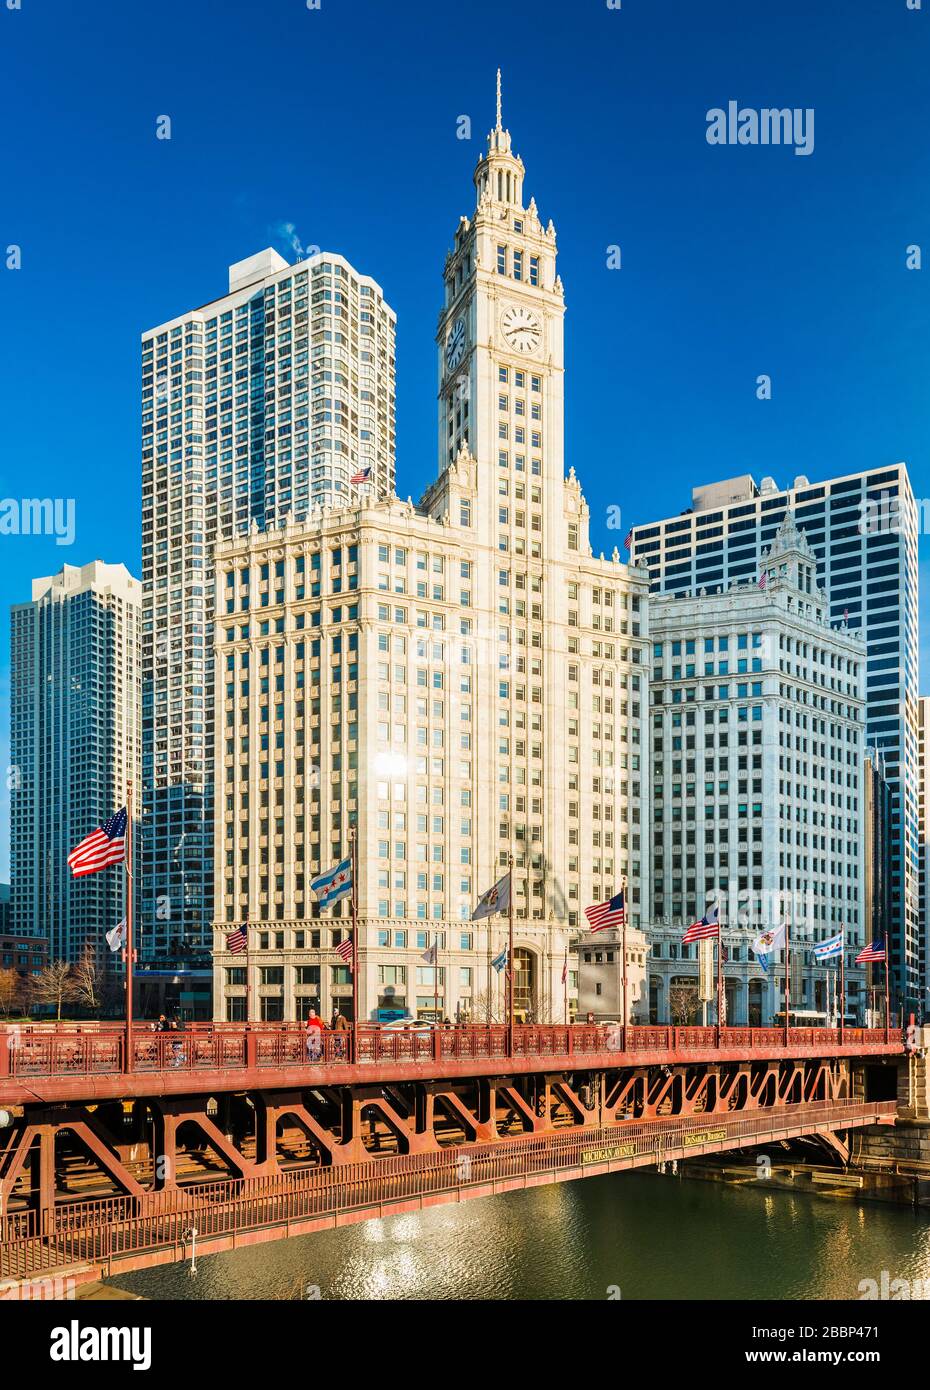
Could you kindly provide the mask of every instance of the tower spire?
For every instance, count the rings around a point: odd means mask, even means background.
[[[498,67],[496,74],[496,126],[489,132],[486,154],[479,159],[474,176],[479,200],[485,195],[499,202],[519,207],[521,200],[524,169],[521,161],[512,151],[510,133],[503,127],[502,110],[502,88],[501,71]]]

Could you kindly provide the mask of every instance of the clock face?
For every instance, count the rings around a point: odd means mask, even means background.
[[[464,354],[466,343],[465,319],[460,317],[451,329],[446,342],[445,355],[447,367],[450,371],[455,369],[461,361]]]
[[[501,319],[501,328],[505,340],[511,348],[523,353],[529,353],[538,350],[542,340],[542,325],[538,316],[527,308],[511,305],[504,310]]]

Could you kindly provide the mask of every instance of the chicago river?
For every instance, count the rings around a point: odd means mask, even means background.
[[[755,1182],[738,1187],[677,1177],[669,1173],[615,1174],[402,1215],[200,1259],[192,1278],[189,1261],[119,1277],[114,1284],[152,1299],[213,1299],[340,1300],[363,1299],[460,1300],[490,1299],[859,1300],[875,1285],[900,1279],[915,1297],[930,1279],[930,1218],[908,1207],[833,1200],[771,1189]]]

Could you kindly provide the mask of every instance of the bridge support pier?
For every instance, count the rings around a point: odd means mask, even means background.
[[[294,1090],[286,1092],[256,1093],[252,1096],[256,1118],[256,1160],[261,1171],[271,1174],[280,1172],[277,1129],[281,1120],[288,1117],[293,1119],[318,1150],[322,1167],[332,1167],[358,1161],[364,1149],[350,1136],[344,1141],[323,1127],[309,1109],[302,1092]],[[335,1099],[343,1115],[345,1108],[341,1094]]]
[[[352,1138],[360,1145],[364,1110],[371,1110],[381,1118],[394,1135],[400,1151],[408,1154],[433,1152],[439,1147],[433,1130],[420,1130],[418,1123],[418,1113],[425,1115],[425,1110],[414,1104],[408,1115],[403,1115],[386,1097],[382,1086],[354,1087],[351,1092],[348,1106],[351,1116],[350,1125]],[[358,1154],[359,1158],[365,1157],[363,1147]]]
[[[422,1133],[433,1133],[435,1126],[437,1105],[446,1112],[450,1119],[461,1123],[467,1142],[487,1142],[496,1137],[493,1121],[488,1118],[490,1090],[486,1087],[479,1087],[476,1108],[471,1110],[448,1082],[436,1080],[418,1083],[416,1087],[416,1118],[417,1130]]]
[[[39,1127],[37,1132],[38,1142],[32,1149],[33,1175],[33,1182],[38,1198],[37,1209],[40,1215],[42,1230],[47,1231],[52,1230],[56,1197],[55,1160],[55,1130],[50,1126],[44,1125]]]

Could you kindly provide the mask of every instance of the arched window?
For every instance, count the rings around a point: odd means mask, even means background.
[[[531,1018],[538,1021],[538,980],[536,958],[534,953],[524,947],[515,947],[514,952],[514,1009],[517,1020]]]

